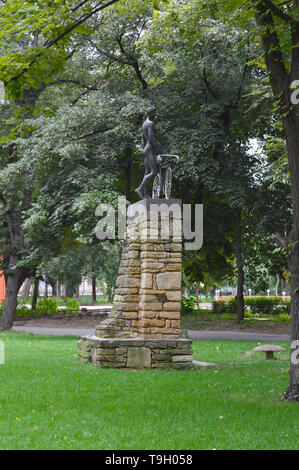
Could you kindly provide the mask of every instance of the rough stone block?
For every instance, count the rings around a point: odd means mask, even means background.
[[[166,265],[166,271],[177,272],[181,273],[181,265],[170,263],[167,262]]]
[[[152,339],[154,340],[149,340],[145,341],[145,346],[148,347],[153,350],[158,349],[156,350],[167,349],[168,345],[168,342],[163,340],[158,340]]]
[[[138,311],[133,312],[129,312],[125,311],[123,313],[123,318],[126,319],[138,319]]]
[[[148,302],[150,303],[139,302],[139,309],[142,310],[158,311],[162,311],[162,303],[158,302]]]
[[[173,272],[168,273],[161,273],[157,274],[156,279],[158,289],[181,289],[181,273],[175,272]]]
[[[173,355],[172,358],[172,362],[181,362],[179,363],[191,362],[191,364],[193,360],[193,356],[191,355]]]
[[[165,302],[163,305],[163,310],[176,311],[180,311],[181,305],[181,303],[179,302]]]
[[[156,246],[152,243],[143,243],[139,246],[141,246],[141,250],[142,252],[147,251],[154,251],[154,246]]]
[[[139,277],[132,277],[121,275],[117,277],[116,283],[116,287],[125,288],[132,288],[139,287],[140,281],[139,282]]]
[[[165,322],[164,320],[152,319],[145,318],[141,318],[139,322],[139,324],[141,328],[154,327],[163,327],[165,326]]]
[[[191,349],[192,340],[190,339],[184,339],[180,338],[177,342],[177,343],[176,347],[179,348],[185,348],[190,347]]]
[[[139,310],[138,303],[136,302],[128,303],[130,302],[114,302],[114,305],[115,311],[137,311]]]
[[[160,262],[153,262],[145,260],[141,262],[141,272],[150,272],[159,273],[161,270],[165,268],[165,264]]]
[[[156,333],[167,334],[175,335],[179,336],[179,329],[173,328],[157,328],[155,327],[150,329],[150,332],[154,334]]]
[[[125,295],[115,294],[114,297],[114,302],[123,302],[121,303],[128,302],[139,302],[139,296],[135,294],[136,295]]]
[[[141,276],[141,287],[142,289],[147,288],[151,289],[153,285],[153,277],[151,273],[142,273]]]
[[[173,301],[181,302],[181,300],[182,296],[181,291],[170,291],[166,293],[167,297],[167,301],[170,302],[175,302]]]
[[[125,362],[125,359],[123,355],[113,354],[101,354],[96,351],[98,350],[95,350],[95,352],[94,361],[98,363],[104,363],[108,362],[121,363]]]
[[[145,293],[147,294],[141,294],[140,297],[140,302],[143,303],[148,303],[157,302],[158,299],[157,296],[149,293]]]
[[[142,260],[147,259],[155,261],[157,259],[162,259],[166,258],[166,253],[162,252],[144,252],[142,253],[141,254],[141,258]]]
[[[149,348],[145,347],[128,347],[127,362],[127,367],[130,368],[138,369],[149,368],[151,367],[151,351]]]
[[[146,318],[150,319],[157,318],[157,311],[144,311],[140,314],[142,314],[142,318]]]
[[[182,250],[182,245],[179,243],[169,243],[171,244],[166,244],[166,248],[165,246],[167,252],[181,252]]]
[[[159,311],[157,317],[160,318],[172,320],[179,320],[180,318],[180,312],[178,311],[161,311],[160,313]]]
[[[125,295],[138,294],[138,288],[125,288],[117,287],[115,290],[115,295]]]

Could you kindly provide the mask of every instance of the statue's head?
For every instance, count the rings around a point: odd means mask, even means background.
[[[151,119],[153,119],[155,117],[156,113],[156,108],[154,107],[149,107],[147,110],[147,116]]]

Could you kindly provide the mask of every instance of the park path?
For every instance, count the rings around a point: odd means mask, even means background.
[[[188,330],[188,335],[193,339],[212,340],[221,340],[225,339],[229,340],[258,341],[267,341],[272,342],[289,341],[291,336],[287,335],[250,333],[245,332],[219,331],[206,331],[208,330],[192,331]],[[13,329],[17,331],[23,331],[23,332],[41,335],[68,336],[73,336],[80,337],[94,333],[94,328],[60,328],[38,327],[14,326]]]

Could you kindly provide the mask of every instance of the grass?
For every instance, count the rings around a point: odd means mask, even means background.
[[[78,301],[79,301],[81,305],[93,305],[93,300],[91,295],[81,295],[78,297]],[[108,304],[108,297],[101,295],[97,295],[97,305],[106,304]]]
[[[263,354],[248,356],[243,354],[258,344],[253,342],[203,341],[194,343],[194,357],[199,360],[217,362],[219,366],[197,371],[121,371],[96,368],[91,364],[82,364],[77,361],[75,337],[51,337],[9,333],[0,335],[0,339],[5,343],[6,364],[0,366],[1,382],[0,407],[0,449],[215,449],[298,449],[298,434],[299,404],[281,402],[281,396],[288,384],[288,352],[281,353],[277,361],[266,361]]]

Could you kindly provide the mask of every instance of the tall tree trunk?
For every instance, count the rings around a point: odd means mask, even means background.
[[[12,328],[16,312],[18,301],[17,297],[19,290],[28,275],[26,268],[18,267],[17,264],[20,258],[19,251],[24,245],[24,231],[22,227],[22,220],[17,218],[14,221],[14,215],[11,209],[6,209],[7,224],[9,229],[10,239],[10,243],[8,247],[10,254],[4,253],[4,257],[7,261],[7,267],[4,271],[6,284],[5,293],[5,299],[3,311],[1,318],[0,328],[6,330]]]
[[[1,323],[0,325],[1,329],[6,330],[11,329],[13,325],[16,310],[18,302],[17,298],[19,290],[21,286],[25,279],[26,275],[25,271],[21,268],[15,267],[18,260],[17,256],[12,254],[9,259],[9,267],[8,271],[5,276],[6,285],[5,294],[5,299],[3,311],[1,318]]]
[[[94,275],[92,278],[92,302],[93,304],[97,304],[96,289],[96,278]]]
[[[237,318],[239,322],[244,321],[244,308],[245,310],[244,301],[244,266],[242,252],[242,240],[241,213],[241,209],[236,209],[237,217],[237,227],[236,246],[236,250],[237,264],[238,274],[237,293],[236,297],[237,311]]]
[[[288,245],[290,252],[288,261],[290,274],[291,315],[291,352],[290,375],[290,383],[285,395],[285,399],[299,400],[299,362],[293,359],[293,354],[298,347],[297,343],[299,340],[299,116],[296,116],[291,123],[289,118],[285,126],[287,141],[289,160],[289,166],[291,178],[293,213],[293,218],[292,229],[288,241]]]
[[[56,296],[58,300],[61,300],[61,284],[59,280],[57,280],[56,283]]]
[[[31,278],[27,278],[24,285],[22,297],[25,302],[28,302],[30,293],[30,288],[32,283],[32,279]]]
[[[291,99],[292,92],[291,84],[299,79],[299,23],[294,14],[299,9],[299,0],[293,0],[288,6],[293,10],[291,15],[287,14],[286,10],[281,9],[269,2],[258,0],[254,3],[256,7],[256,21],[261,33],[262,44],[265,54],[265,61],[270,77],[270,82],[274,96],[279,104],[287,146],[292,198],[293,214],[292,229],[287,239],[280,244],[289,252],[288,262],[290,274],[291,314],[291,346],[290,379],[289,386],[284,397],[289,400],[299,400],[299,361],[294,360],[299,342],[299,116],[298,105],[294,104]],[[292,48],[287,57],[283,55],[278,28],[273,16],[281,16],[285,25],[285,31],[289,30]],[[285,59],[290,61],[290,70],[286,70]]]
[[[108,290],[108,303],[112,303],[113,301],[114,293],[114,289],[113,287],[109,287]]]
[[[56,287],[56,280],[47,274],[46,276],[45,274],[45,279],[46,283],[50,285],[52,289],[52,296],[56,297],[57,296]]]
[[[275,296],[278,296],[279,294],[278,288],[279,290],[280,277],[278,273],[276,276],[277,282],[276,280],[275,291]]]
[[[80,285],[79,283],[76,287],[75,293],[76,297],[76,299],[78,299],[80,295]]]
[[[214,301],[216,293],[216,286],[214,286],[210,289],[210,293],[209,294],[212,300],[213,301]]]
[[[45,282],[44,289],[44,298],[46,299],[48,296],[48,284],[49,283]]]
[[[74,296],[76,289],[76,287],[71,284],[68,284],[68,282],[65,286],[65,296],[71,298]]]
[[[199,310],[199,284],[197,281],[196,286],[196,297],[197,307]]]
[[[37,301],[39,293],[39,279],[35,278],[34,281],[34,285],[32,301],[31,307],[33,311],[34,309],[35,311],[36,307]]]

